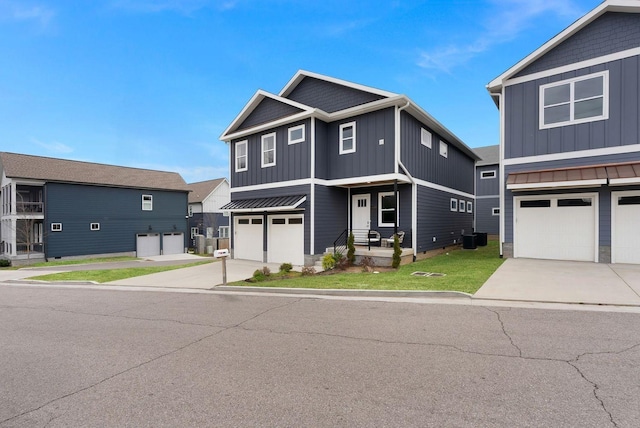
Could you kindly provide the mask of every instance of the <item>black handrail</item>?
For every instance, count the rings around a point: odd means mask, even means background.
[[[347,247],[348,237],[349,233],[347,229],[345,229],[334,242],[333,245],[334,251],[334,255],[336,254],[338,246],[342,246]]]

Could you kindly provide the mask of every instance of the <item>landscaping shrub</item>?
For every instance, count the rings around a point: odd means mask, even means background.
[[[0,259],[0,267],[10,267],[11,265],[11,261],[7,259]]]
[[[330,270],[334,268],[336,264],[336,262],[333,254],[327,254],[323,257],[322,262],[322,266],[324,270]]]
[[[335,262],[335,267],[340,270],[344,270],[348,267],[349,267],[350,263],[348,258],[343,256],[341,253],[337,252],[334,256]]]
[[[374,269],[372,269],[375,265],[375,263],[372,257],[366,256],[362,258],[361,263],[360,263],[363,268],[363,272],[370,272]]]
[[[280,271],[285,273],[289,273],[292,269],[292,264],[288,263],[282,263],[280,266]]]
[[[348,262],[352,265],[355,264],[355,243],[354,245],[355,239],[353,233],[350,233],[348,238],[347,245],[348,250],[347,253],[347,258]]]
[[[270,276],[271,274],[271,272],[269,268],[270,267],[264,266],[262,270],[262,271],[265,277],[266,276]]]
[[[311,276],[316,274],[316,271],[314,267],[312,266],[308,266],[310,267],[303,267],[301,272],[302,274],[302,276]]]
[[[397,269],[400,265],[401,261],[401,250],[398,237],[395,233],[394,236],[394,242],[393,249],[394,247],[392,262],[392,267]]]
[[[257,282],[262,281],[265,279],[265,275],[263,271],[259,269],[255,271],[253,275],[253,280]]]

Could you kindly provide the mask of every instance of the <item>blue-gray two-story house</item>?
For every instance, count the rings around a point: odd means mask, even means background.
[[[306,71],[298,71],[277,96],[259,89],[220,137],[230,147],[230,165],[231,203],[222,208],[231,211],[231,244],[234,258],[273,262],[288,262],[298,265],[311,265],[347,231],[376,231],[383,238],[390,238],[395,231],[404,232],[402,247],[411,248],[414,256],[460,242],[461,236],[472,231],[474,206],[474,165],[477,155],[449,130],[405,96]]]
[[[607,0],[488,84],[488,89],[500,111],[500,178],[501,252],[503,256],[620,263],[640,263],[640,110],[640,1]]]
[[[479,147],[472,149],[481,159],[476,162],[476,179],[475,196],[476,200],[475,217],[475,230],[495,236],[499,236],[500,190],[499,159],[499,145],[493,145],[491,146]]]

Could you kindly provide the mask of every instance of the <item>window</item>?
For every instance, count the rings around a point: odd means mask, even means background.
[[[262,145],[262,163],[261,165],[263,168],[273,166],[276,164],[276,136],[275,132],[270,134],[264,135],[261,137]]]
[[[249,219],[239,219],[238,222],[238,224],[242,224],[246,225],[250,224]]]
[[[432,135],[430,132],[423,128],[421,128],[421,144],[429,148],[432,148]]]
[[[496,171],[494,170],[491,170],[487,171],[482,171],[481,174],[481,179],[491,179],[496,177]]]
[[[467,204],[467,213],[473,213],[473,203],[472,201],[468,201]]]
[[[262,224],[262,219],[251,219],[251,224],[257,225]]]
[[[558,207],[575,207],[592,206],[592,199],[590,198],[573,198],[569,199],[558,199],[557,203]]]
[[[100,229],[100,223],[91,223],[90,226],[90,230],[93,231],[99,231]]]
[[[62,223],[51,223],[51,231],[53,232],[57,232],[62,231]]]
[[[340,149],[339,153],[342,154],[352,153],[356,151],[356,122],[351,122],[340,125]]]
[[[608,119],[608,71],[600,73],[593,74],[540,86],[540,112],[539,125],[541,129]]]
[[[448,146],[445,142],[441,141],[439,143],[439,151],[440,155],[446,158],[448,157]]]
[[[464,212],[466,211],[466,207],[465,202],[464,200],[459,200],[459,204],[458,206],[459,212]]]
[[[236,172],[241,172],[247,170],[247,140],[235,143],[235,168]]]
[[[306,141],[305,140],[305,125],[303,124],[298,126],[292,127],[288,129],[288,144],[294,144]]]
[[[495,216],[499,216],[500,214],[500,209],[499,207],[496,207],[492,208],[492,215]]]
[[[458,208],[458,200],[454,198],[451,198],[450,203],[450,210],[456,212],[457,212]]]
[[[303,219],[298,217],[299,218],[290,218],[288,222],[290,224],[303,224]]]
[[[520,201],[520,207],[523,208],[533,208],[546,207],[550,207],[551,205],[551,201],[547,199],[548,200],[528,200]]]
[[[220,238],[228,238],[229,236],[229,226],[220,226],[218,230],[218,234]]]
[[[147,211],[151,211],[153,208],[153,200],[152,195],[142,195],[142,210]]]
[[[191,227],[190,236],[192,239],[197,235],[199,234],[199,230],[198,227]]]
[[[640,205],[640,196],[621,196],[623,197],[618,197],[618,205]]]
[[[272,224],[277,225],[282,225],[286,224],[286,219],[284,218],[276,218],[272,219]]]
[[[383,193],[379,193],[379,201],[378,205],[379,209],[379,215],[378,219],[379,227],[394,227],[397,219],[396,196],[394,192],[385,192]]]

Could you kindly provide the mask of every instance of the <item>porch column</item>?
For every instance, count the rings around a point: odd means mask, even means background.
[[[394,227],[394,235],[397,235],[398,231],[398,218],[399,208],[398,187],[398,183],[396,178],[394,181],[394,202],[395,206]]]

